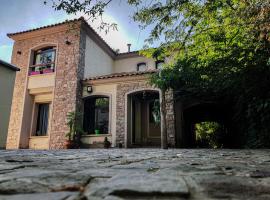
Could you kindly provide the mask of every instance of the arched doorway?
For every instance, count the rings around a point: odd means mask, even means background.
[[[145,90],[141,91],[137,91],[127,95],[127,147],[160,147],[161,141],[161,137],[160,114],[160,107],[159,100],[160,96],[158,91],[152,90]]]

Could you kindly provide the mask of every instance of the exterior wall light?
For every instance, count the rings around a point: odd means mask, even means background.
[[[92,86],[87,86],[87,91],[88,93],[92,93],[93,89]]]

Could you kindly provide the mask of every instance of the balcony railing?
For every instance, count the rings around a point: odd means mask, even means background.
[[[55,69],[55,63],[53,62],[49,63],[41,64],[38,64],[30,66],[29,75],[29,76],[33,75],[44,74],[53,73]]]

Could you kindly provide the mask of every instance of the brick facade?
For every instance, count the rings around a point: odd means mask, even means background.
[[[81,103],[82,89],[80,80],[84,79],[83,78],[85,43],[85,33],[81,31],[73,35],[69,36],[72,44],[66,48],[65,46],[65,51],[59,54],[58,63],[58,67],[56,73],[56,78],[54,95],[53,104],[53,110],[51,122],[50,144],[49,147],[51,149],[60,149],[64,148],[64,142],[66,139],[65,135],[68,131],[68,127],[66,125],[66,117],[68,113],[74,111],[80,107]]]
[[[15,38],[12,57],[12,63],[21,68],[21,71],[17,73],[14,90],[9,127],[7,142],[7,149],[25,148],[29,147],[22,142],[23,133],[22,135],[23,118],[27,95],[28,95],[27,87],[28,75],[28,69],[30,65],[32,52],[31,49],[37,48],[42,45],[43,46],[55,44],[57,47],[55,80],[54,95],[52,107],[52,116],[50,120],[49,134],[50,140],[50,148],[55,149],[63,148],[63,142],[65,138],[65,134],[69,128],[66,125],[66,116],[68,112],[76,110],[76,103],[79,95],[79,78],[82,78],[84,64],[81,60],[84,53],[83,48],[85,37],[79,37],[84,34],[80,28],[80,24],[76,24],[78,26],[69,31],[69,26],[65,24],[64,25],[53,27],[48,31],[44,31],[38,35],[36,32],[25,33],[23,37]],[[66,40],[70,41],[70,44],[66,44]],[[27,119],[30,124],[32,119]],[[27,140],[28,136],[24,136]]]
[[[55,82],[52,90],[48,134],[47,140],[49,149],[60,149],[64,148],[64,144],[68,130],[66,123],[67,113],[74,111],[81,111],[83,101],[82,97],[83,87],[82,81],[84,77],[86,46],[86,35],[94,34],[93,38],[99,37],[93,33],[89,33],[80,19],[74,22],[76,23],[71,22],[59,24],[55,26],[46,27],[42,30],[28,31],[17,34],[10,37],[15,40],[13,49],[12,62],[21,69],[17,74],[15,82],[9,126],[7,141],[7,149],[28,148],[30,139],[32,116],[32,110],[34,103],[34,96],[28,92],[28,71],[29,67],[32,63],[34,51],[47,46],[56,46]],[[160,91],[148,84],[146,76],[142,71],[131,80],[127,77],[127,81],[117,82],[116,91],[116,103],[115,107],[116,117],[115,128],[116,144],[122,143],[124,146],[127,140],[126,125],[127,121],[126,110],[127,94],[137,91],[148,90]],[[166,109],[167,133],[169,146],[175,147],[175,123],[173,93],[171,90],[166,93]],[[100,40],[95,39],[100,43],[101,48],[109,48]],[[114,79],[109,80],[109,82],[122,77],[118,74]]]

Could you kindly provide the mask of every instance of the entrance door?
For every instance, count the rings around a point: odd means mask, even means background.
[[[132,144],[135,146],[145,147],[148,146],[160,146],[160,137],[161,133],[160,124],[160,109],[158,95],[157,96],[151,95],[153,96],[148,96],[144,95],[142,99],[141,96],[137,95],[132,97],[132,132]]]
[[[160,108],[159,101],[157,100],[152,100],[147,102],[147,121],[146,119],[147,125],[147,139],[148,145],[152,146],[160,146],[161,139],[161,135],[160,116]]]

